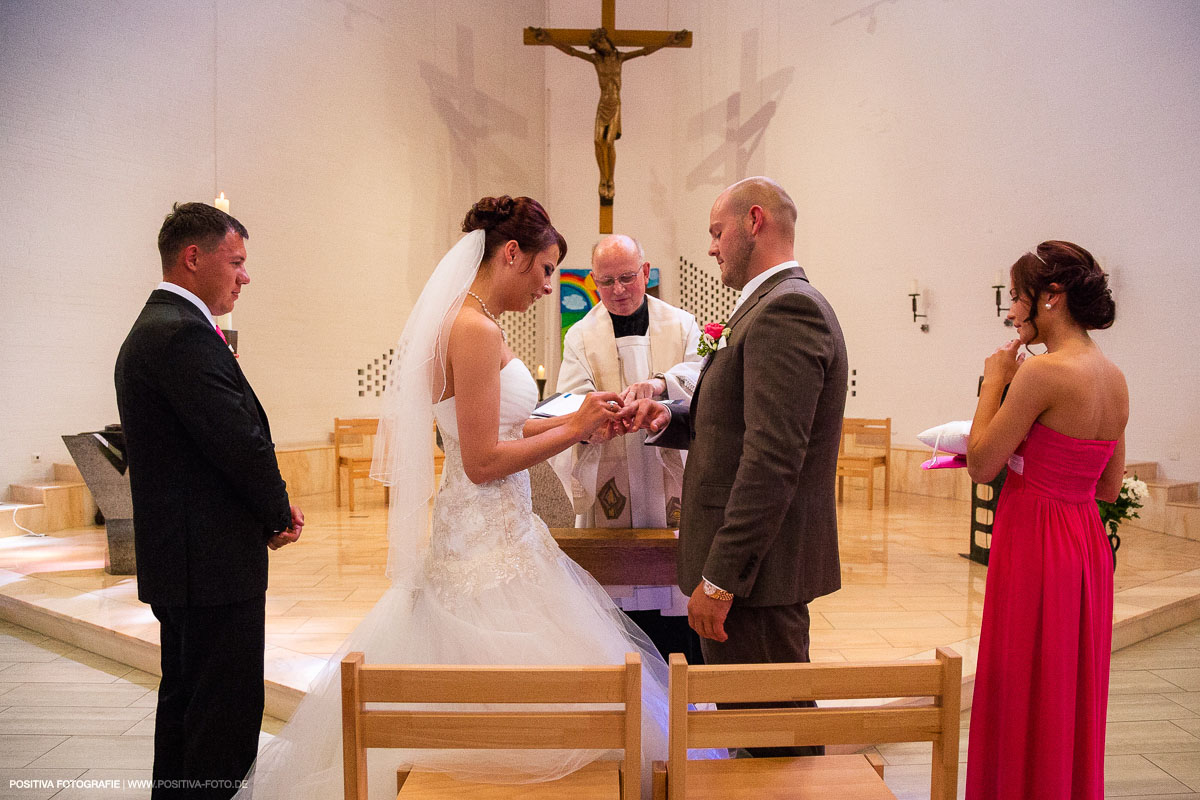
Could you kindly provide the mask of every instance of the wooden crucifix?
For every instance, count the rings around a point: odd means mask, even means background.
[[[617,30],[615,20],[615,0],[602,0],[602,27],[595,29],[546,29],[528,26],[524,32],[524,44],[552,46],[569,55],[589,61],[596,69],[600,90],[594,130],[595,154],[600,174],[599,188],[600,210],[599,233],[611,233],[614,195],[615,141],[621,136],[621,113],[620,104],[621,68],[624,61],[652,53],[664,47],[691,47],[692,35],[690,31]],[[636,51],[619,51],[618,46],[637,47]]]

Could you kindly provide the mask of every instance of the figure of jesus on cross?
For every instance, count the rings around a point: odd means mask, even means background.
[[[596,70],[600,89],[594,132],[595,154],[600,173],[599,192],[601,207],[600,233],[612,233],[612,205],[614,197],[615,142],[621,135],[621,104],[620,97],[622,64],[627,60],[652,53],[664,47],[691,47],[690,31],[620,31],[615,29],[615,0],[602,0],[602,27],[593,30],[525,28],[525,44],[552,46],[564,53],[590,62]],[[618,45],[639,47],[631,51],[617,50]]]

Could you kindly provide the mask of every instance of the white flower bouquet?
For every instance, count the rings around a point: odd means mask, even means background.
[[[1118,499],[1112,502],[1097,500],[1101,520],[1107,528],[1110,536],[1115,535],[1120,524],[1126,520],[1140,518],[1137,509],[1141,508],[1148,497],[1149,492],[1146,484],[1137,478],[1136,474],[1132,477],[1124,477]]]

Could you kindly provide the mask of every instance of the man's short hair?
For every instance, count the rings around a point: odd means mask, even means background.
[[[245,239],[250,238],[246,229],[237,219],[215,207],[203,202],[174,203],[172,210],[166,217],[158,233],[158,247],[164,270],[170,267],[173,260],[184,247],[195,244],[207,253],[216,249],[229,232],[235,232]]]

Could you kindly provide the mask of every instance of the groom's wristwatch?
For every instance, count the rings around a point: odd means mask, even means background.
[[[734,597],[732,593],[718,587],[705,578],[703,580],[703,591],[706,596],[721,601],[732,601]]]

